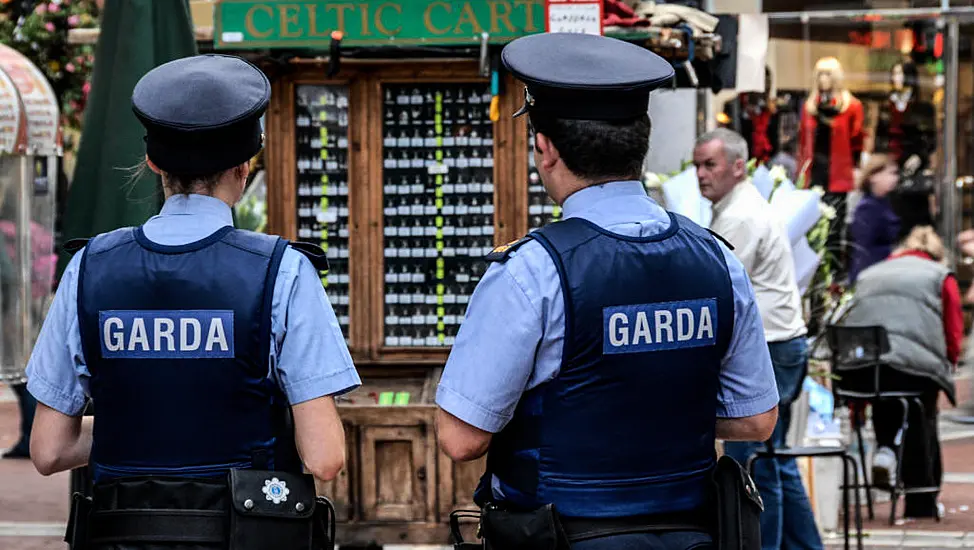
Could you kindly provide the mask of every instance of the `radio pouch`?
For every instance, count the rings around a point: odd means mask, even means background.
[[[321,537],[315,537],[317,499],[312,476],[279,471],[247,470],[231,470],[229,476],[231,504],[230,513],[229,550],[265,550],[269,548],[315,548],[315,542],[321,543]]]
[[[763,510],[763,502],[753,481],[743,467],[730,456],[724,455],[718,459],[713,475],[716,492],[716,502],[718,525],[717,547],[721,550],[761,550],[760,523],[760,515]]]
[[[483,510],[481,521],[483,536],[486,542],[485,546],[487,550],[570,550],[570,544],[553,503],[531,511],[511,511],[489,504]]]
[[[88,530],[89,518],[93,505],[92,498],[77,492],[72,494],[69,516],[64,539],[70,550],[86,550],[88,546]]]

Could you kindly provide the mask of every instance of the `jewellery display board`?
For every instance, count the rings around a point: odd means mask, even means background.
[[[437,448],[435,439],[436,391],[441,372],[465,315],[472,294],[488,265],[484,258],[495,246],[523,236],[528,230],[527,135],[525,118],[511,118],[523,99],[522,88],[506,75],[498,88],[480,74],[476,61],[385,62],[345,60],[336,75],[325,76],[326,63],[300,58],[271,78],[273,88],[267,123],[268,232],[323,246],[330,264],[321,281],[341,325],[363,386],[335,399],[346,431],[347,463],[338,478],[317,488],[336,505],[341,545],[370,539],[385,543],[443,544],[449,541],[447,524],[451,510],[472,506],[472,493],[484,471],[484,460],[455,464]],[[280,71],[279,65],[267,64],[264,70]]]
[[[298,240],[320,245],[325,250],[330,270],[321,273],[321,279],[347,342],[349,323],[349,232],[348,137],[349,111],[348,88],[344,86],[298,85],[295,96],[295,144],[296,148]]]
[[[452,345],[464,315],[469,297],[486,267],[483,257],[494,248],[494,152],[493,125],[489,118],[490,92],[488,86],[479,84],[439,84],[395,85],[383,86],[383,181],[384,343],[385,347],[432,347]]]

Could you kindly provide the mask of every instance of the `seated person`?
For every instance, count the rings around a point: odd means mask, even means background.
[[[955,387],[951,376],[959,358],[963,335],[963,322],[958,281],[945,265],[945,251],[942,241],[931,226],[915,226],[888,258],[862,271],[857,279],[855,296],[843,325],[848,326],[883,326],[887,331],[891,350],[882,357],[884,364],[880,372],[879,383],[881,391],[922,391],[923,414],[911,405],[908,431],[904,443],[902,472],[905,487],[940,487],[942,482],[942,461],[937,422],[939,391],[945,392],[951,403],[955,403]],[[902,422],[902,405],[896,399],[873,403],[873,424],[878,447],[873,458],[872,483],[879,486],[895,483],[896,459],[893,440]],[[937,502],[938,492],[905,495],[905,516],[911,518],[943,516],[943,505]],[[839,371],[842,389],[871,392],[875,385],[872,368]]]

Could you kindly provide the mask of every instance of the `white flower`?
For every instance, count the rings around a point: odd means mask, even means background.
[[[813,186],[811,189],[817,193],[820,197],[824,196],[825,192],[822,186]]]
[[[658,174],[650,172],[646,172],[644,176],[645,184],[648,187],[653,188],[658,187],[662,185],[663,181]]]
[[[780,165],[774,165],[769,171],[769,175],[773,182],[779,183],[784,181],[788,177],[784,167]]]
[[[829,205],[822,201],[819,202],[819,214],[829,220],[835,219],[837,213],[835,208]]]

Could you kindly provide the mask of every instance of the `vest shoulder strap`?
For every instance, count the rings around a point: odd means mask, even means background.
[[[63,246],[63,250],[69,254],[73,255],[86,246],[90,240],[89,238],[77,238],[67,241]]]
[[[718,233],[708,228],[707,231],[717,239],[727,246],[728,249],[732,251],[736,248],[728,241]]]
[[[89,255],[98,254],[135,241],[135,227],[123,227],[111,231],[99,234],[89,239],[85,239],[86,243],[84,245]]]
[[[682,215],[667,211],[670,214],[675,217],[679,224],[680,229],[706,239],[708,233],[726,246],[731,251],[736,249],[728,240],[718,233],[709,228],[706,228],[694,222],[688,218]]]
[[[571,250],[603,234],[595,224],[584,219],[577,218],[568,218],[543,226],[531,235],[548,248],[559,253]]]
[[[507,261],[512,253],[529,241],[533,238],[529,235],[528,235],[495,248],[484,257],[487,262],[496,262],[503,263]]]
[[[250,251],[269,258],[273,253],[277,244],[281,237],[274,235],[269,235],[235,228],[226,233],[222,238],[223,241],[237,247],[246,249]]]
[[[325,252],[320,246],[305,242],[289,242],[289,246],[309,259],[314,268],[319,271],[326,271],[330,268]]]

